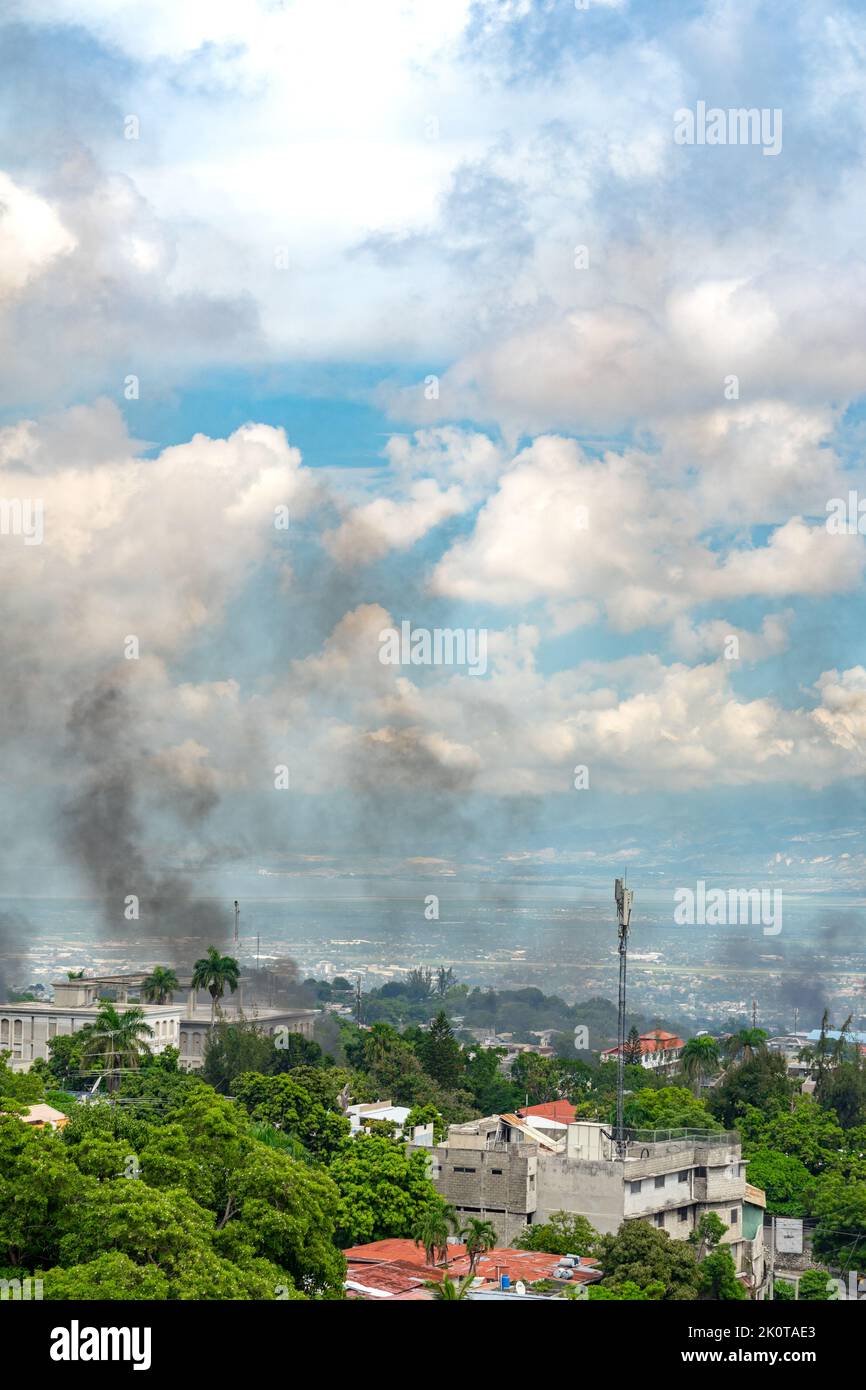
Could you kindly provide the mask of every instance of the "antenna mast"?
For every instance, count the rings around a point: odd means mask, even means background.
[[[625,1160],[627,1146],[624,1127],[624,1074],[625,1052],[627,948],[633,893],[625,888],[625,879],[615,879],[615,898],[617,910],[619,967],[618,1021],[617,1084],[617,1108],[615,1141],[617,1158]]]

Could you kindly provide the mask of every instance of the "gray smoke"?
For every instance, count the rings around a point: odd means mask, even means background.
[[[7,1002],[10,989],[21,983],[20,972],[24,970],[28,957],[28,943],[33,934],[31,924],[18,912],[1,912],[0,917],[0,1002]]]
[[[118,680],[109,679],[79,697],[74,704],[66,728],[83,776],[80,787],[62,807],[61,830],[64,846],[82,868],[100,905],[103,927],[128,932],[130,939],[167,938],[173,965],[186,965],[212,944],[221,945],[229,940],[231,917],[228,906],[195,898],[189,878],[181,871],[154,868],[145,852],[146,838],[141,808],[145,795],[157,787],[157,812],[189,825],[202,820],[217,804],[216,792],[193,794],[164,778],[154,784],[150,771],[148,749],[136,746],[136,719],[133,705]],[[128,921],[124,914],[128,897],[137,897],[139,917]]]

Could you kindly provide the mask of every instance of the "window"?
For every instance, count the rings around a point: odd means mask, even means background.
[[[730,1224],[735,1226],[738,1222],[738,1208],[730,1209]]]
[[[452,1169],[454,1173],[470,1173],[474,1174],[477,1170],[473,1167],[468,1167],[456,1166]]]
[[[641,1193],[642,1185],[641,1179],[636,1181],[631,1181],[629,1184],[630,1193],[633,1195]]]
[[[678,1173],[678,1182],[683,1183],[688,1182],[689,1178],[689,1170],[683,1170]]]
[[[687,1221],[689,1209],[687,1208],[680,1208],[678,1212],[678,1218],[681,1223]]]
[[[707,1174],[707,1170],[705,1166],[697,1166],[694,1170],[695,1177],[700,1178],[706,1178]]]
[[[499,1168],[491,1168],[491,1174],[498,1176],[503,1174],[503,1170]]]
[[[664,1224],[664,1215],[661,1211],[655,1214],[654,1219],[655,1225],[658,1227],[662,1227]]]
[[[664,1175],[660,1176],[656,1176],[654,1180],[654,1185],[656,1189],[663,1189],[665,1185],[665,1176]]]

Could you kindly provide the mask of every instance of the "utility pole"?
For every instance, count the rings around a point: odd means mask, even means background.
[[[752,1024],[753,1028],[757,1027],[757,1001],[753,998],[752,1005]]]
[[[234,902],[234,934],[233,941],[236,948],[239,943],[239,903],[236,899]]]
[[[361,990],[361,976],[357,975],[356,994],[356,1021],[358,1026],[361,1027],[362,1013]]]
[[[617,1109],[615,1142],[617,1158],[625,1160],[627,1147],[624,1129],[624,1063],[626,1004],[627,948],[633,893],[625,888],[625,879],[615,879],[615,898],[617,910],[619,967],[618,1023],[617,1081]]]

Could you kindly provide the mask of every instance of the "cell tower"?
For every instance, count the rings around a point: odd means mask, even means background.
[[[627,1147],[624,1126],[624,1073],[625,1055],[627,948],[633,893],[625,888],[625,879],[615,879],[615,898],[617,910],[619,965],[618,1024],[617,1077],[617,1108],[615,1141],[617,1158],[625,1160]]]
[[[239,903],[236,899],[234,902],[234,935],[233,940],[236,947],[239,943]]]

